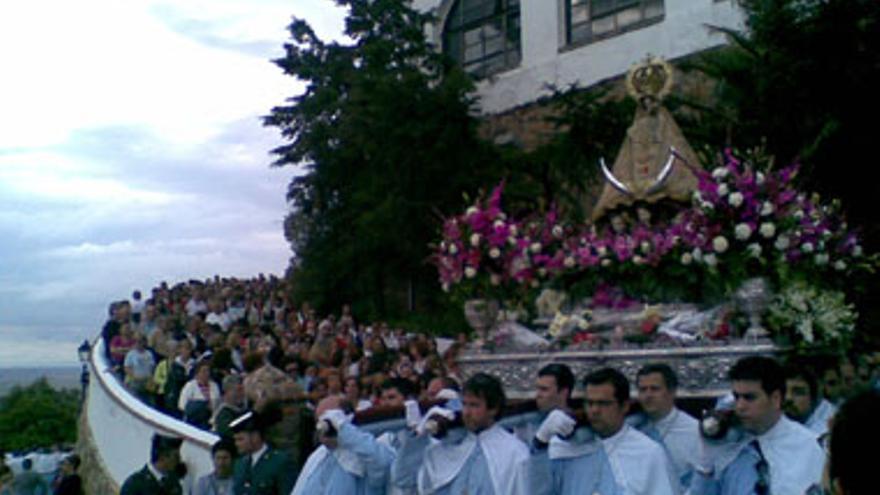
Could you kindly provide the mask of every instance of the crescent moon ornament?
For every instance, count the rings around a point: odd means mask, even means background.
[[[628,196],[632,196],[634,194],[632,192],[622,181],[618,180],[608,168],[604,160],[604,157],[600,157],[600,161],[599,159],[601,169],[607,181],[616,189],[620,192]]]

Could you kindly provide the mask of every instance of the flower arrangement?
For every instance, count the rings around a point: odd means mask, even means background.
[[[774,334],[789,337],[798,348],[821,346],[832,347],[838,349],[847,347],[853,335],[857,316],[854,306],[845,302],[844,292],[821,289],[800,281],[789,286],[780,293],[770,305],[766,319],[768,327]]]

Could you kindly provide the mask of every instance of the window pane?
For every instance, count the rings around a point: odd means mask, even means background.
[[[615,10],[615,4],[614,0],[592,0],[592,13],[593,17],[597,17],[610,14]]]
[[[640,8],[636,7],[637,8],[630,8],[617,13],[617,26],[622,29],[641,20],[641,13]]]
[[[570,20],[573,25],[580,24],[589,20],[589,6],[585,4],[583,5],[573,6],[570,14]]]
[[[658,0],[656,1],[652,1],[647,3],[645,7],[645,18],[649,19],[662,16],[664,12],[664,6],[662,0]]]
[[[479,77],[511,67],[519,62],[520,54],[520,25],[519,0],[459,0],[453,7],[446,25],[444,35],[444,48],[450,56],[459,60],[465,70]]]
[[[615,20],[614,16],[602,17],[604,18],[597,19],[592,22],[592,32],[593,36],[598,36],[615,31]]]

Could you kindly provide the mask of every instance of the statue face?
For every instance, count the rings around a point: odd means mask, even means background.
[[[650,224],[651,220],[651,212],[647,208],[643,207],[639,207],[636,211],[639,222],[646,224]]]
[[[614,232],[619,233],[623,232],[625,225],[624,218],[620,215],[614,215],[611,219],[611,226]]]

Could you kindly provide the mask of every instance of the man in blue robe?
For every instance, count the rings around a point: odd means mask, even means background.
[[[825,456],[817,441],[814,433],[783,415],[782,408],[785,392],[785,374],[778,362],[769,357],[754,356],[741,359],[731,368],[729,375],[732,385],[735,418],[739,424],[724,440],[716,441],[701,437],[701,454],[690,491],[691,495],[803,494],[818,487],[821,478]]]

